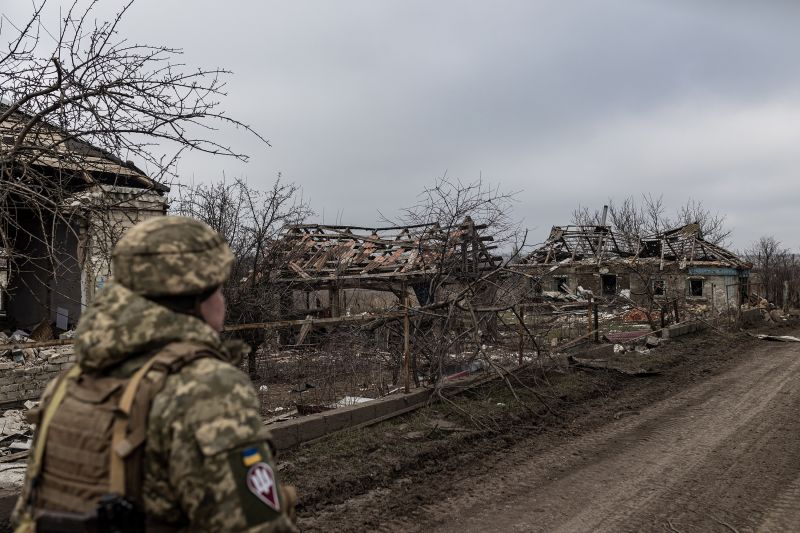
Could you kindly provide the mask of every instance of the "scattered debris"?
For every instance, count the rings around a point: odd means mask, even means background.
[[[294,389],[293,388],[290,392],[298,394],[301,394],[308,391],[308,390],[315,389],[315,385],[306,382],[298,386]]]
[[[0,462],[7,463],[20,460],[24,461],[28,451],[31,447],[32,443],[32,429],[26,418],[26,412],[18,409],[7,409],[0,417]],[[26,409],[34,408],[39,404],[32,402],[26,402]]]
[[[644,339],[652,333],[648,328],[647,330],[631,331],[617,331],[609,332],[603,335],[603,339],[611,343],[618,344],[622,344],[629,343]]]
[[[307,404],[297,403],[296,406],[297,412],[301,415],[305,416],[306,415],[315,414],[334,409],[334,407],[326,405],[316,404]]]
[[[45,319],[35,326],[30,335],[30,339],[39,342],[55,339],[56,331],[52,324],[49,320]]]
[[[583,369],[595,370],[614,371],[628,376],[639,377],[646,377],[659,376],[661,372],[650,371],[643,369],[630,370],[625,368],[620,367],[611,363],[606,359],[585,359],[568,356],[568,361],[571,366]]]
[[[792,336],[781,336],[761,334],[749,334],[752,336],[761,340],[773,341],[786,342],[800,342],[800,338]]]
[[[10,343],[33,342],[30,338],[29,334],[23,330],[15,330],[9,339]]]
[[[661,344],[661,339],[655,336],[651,335],[646,338],[645,342],[645,346],[649,348],[653,348],[659,346],[660,342]]]
[[[75,331],[73,330],[69,330],[64,332],[59,335],[59,339],[63,340],[74,339],[75,337]]]
[[[404,437],[403,438],[407,440],[419,440],[425,437],[426,433],[422,431],[411,431],[402,436]]]
[[[359,404],[368,402],[374,400],[374,398],[359,397],[351,396],[346,396],[331,406],[332,408],[339,407],[345,407]]]

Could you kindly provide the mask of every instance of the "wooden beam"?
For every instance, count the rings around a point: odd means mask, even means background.
[[[380,314],[364,315],[344,316],[328,318],[320,318],[289,320],[255,323],[237,324],[225,326],[224,331],[229,332],[257,329],[268,330],[281,329],[302,326],[309,324],[312,326],[325,325],[333,325],[345,323],[349,323],[370,322],[376,320],[397,320],[404,317],[405,312],[392,312]]]

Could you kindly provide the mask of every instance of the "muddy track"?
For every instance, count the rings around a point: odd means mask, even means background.
[[[545,452],[532,455],[519,447],[492,465],[491,471],[452,483],[445,492],[447,496],[436,503],[422,506],[412,519],[384,522],[382,530],[432,530],[463,533],[469,531],[798,531],[800,519],[800,344],[763,342],[752,347],[738,365],[667,398]]]

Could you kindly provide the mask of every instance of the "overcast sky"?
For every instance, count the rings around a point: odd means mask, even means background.
[[[267,186],[278,174],[301,185],[320,221],[373,226],[379,219],[378,210],[392,216],[442,173],[468,182],[480,177],[504,189],[520,191],[514,213],[540,242],[553,224],[566,224],[576,204],[601,208],[608,198],[661,194],[672,209],[692,198],[728,216],[734,248],[743,248],[762,235],[773,235],[786,246],[800,250],[798,227],[800,147],[800,2],[688,1],[429,1],[192,1],[136,0],[120,32],[135,41],[182,47],[189,65],[225,67],[234,71],[223,106],[229,114],[250,124],[271,141],[271,149],[238,131],[222,131],[223,140],[252,156],[248,164],[190,153],[179,166],[183,180],[210,181],[225,173]],[[29,2],[7,0],[1,9],[12,18],[27,11]]]

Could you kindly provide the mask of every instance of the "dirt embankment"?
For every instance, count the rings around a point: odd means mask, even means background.
[[[304,500],[299,510],[304,530],[362,531],[366,530],[521,531],[640,531],[659,530],[696,531],[767,528],[793,518],[786,510],[800,491],[800,446],[792,446],[800,428],[800,418],[789,416],[800,407],[800,393],[791,386],[800,376],[800,345],[757,341],[742,333],[728,337],[712,332],[669,342],[640,361],[645,368],[662,372],[656,377],[632,378],[617,374],[580,372],[553,376],[529,375],[515,387],[523,406],[499,383],[453,405],[439,404],[409,417],[350,434],[340,435],[281,457],[282,477],[297,485]],[[535,393],[545,399],[553,413],[537,402]]]

